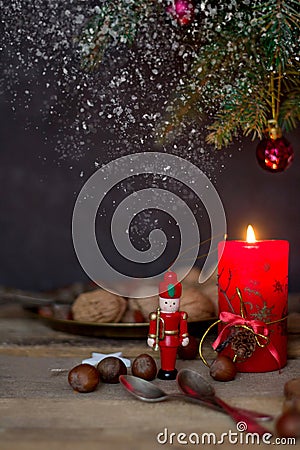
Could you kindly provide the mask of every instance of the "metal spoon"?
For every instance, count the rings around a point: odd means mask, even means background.
[[[177,378],[177,383],[181,391],[186,395],[203,400],[204,394],[207,399],[207,391],[210,392],[213,388],[199,373],[189,369],[183,369],[178,372]],[[247,415],[257,420],[265,421],[269,421],[275,419],[272,415],[261,413],[254,411],[242,408],[234,408],[243,414]],[[210,401],[215,404],[217,404],[216,400],[215,395],[210,397]]]
[[[179,386],[183,393],[176,393],[168,394],[157,386],[147,381],[137,377],[128,375],[121,375],[119,379],[121,383],[127,391],[140,400],[147,402],[159,402],[174,398],[193,402],[217,411],[227,414],[226,410],[218,405],[214,399],[204,399],[198,391],[198,384],[197,377],[193,383],[192,380],[192,375],[202,377],[196,372],[186,369],[186,371],[191,373],[191,377],[186,377],[183,371],[178,372],[181,374],[177,381]],[[241,409],[240,411],[253,418],[264,420],[271,420],[272,416]]]
[[[228,414],[228,412],[213,399],[207,398],[199,398],[199,393],[194,391],[190,394],[186,393],[191,389],[186,386],[183,390],[184,382],[180,387],[184,393],[176,393],[168,394],[158,387],[150,382],[134,376],[128,375],[122,375],[118,378],[120,382],[128,392],[140,400],[147,402],[159,402],[174,398],[177,399],[190,401],[223,413]],[[270,420],[271,416],[246,410],[240,410],[246,412],[248,417],[257,418],[259,419]],[[197,374],[196,372],[188,371]]]
[[[120,382],[128,392],[140,400],[147,402],[159,402],[174,398],[183,400],[187,400],[207,407],[221,412],[225,412],[223,408],[214,403],[194,397],[180,393],[176,393],[168,394],[158,387],[150,382],[140,378],[130,375],[120,375],[119,378]]]
[[[180,388],[185,394],[202,400],[203,401],[209,401],[215,405],[217,405],[224,409],[236,422],[245,422],[247,426],[247,431],[251,433],[257,433],[260,435],[270,432],[256,422],[253,417],[263,419],[270,419],[272,416],[265,415],[261,415],[255,412],[232,407],[217,396],[212,385],[207,381],[198,373],[189,369],[181,369],[177,376],[177,383]]]

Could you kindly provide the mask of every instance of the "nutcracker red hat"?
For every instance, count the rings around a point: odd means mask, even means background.
[[[179,298],[181,297],[182,290],[182,286],[180,282],[178,282],[176,273],[171,271],[167,271],[164,276],[164,280],[159,284],[159,295],[160,297],[168,299]]]

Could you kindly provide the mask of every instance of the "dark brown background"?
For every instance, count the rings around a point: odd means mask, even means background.
[[[93,165],[94,155],[90,154],[78,161],[65,161],[58,164],[52,148],[45,143],[40,132],[24,131],[21,117],[13,118],[7,106],[2,103],[0,130],[1,142],[0,167],[1,203],[0,236],[1,262],[0,284],[23,288],[46,289],[85,278],[74,253],[71,238],[71,216],[76,196],[85,180],[94,170]],[[246,225],[251,222],[256,228],[259,238],[289,239],[290,245],[290,287],[292,291],[300,291],[300,259],[299,255],[300,241],[299,227],[300,221],[299,199],[300,167],[297,132],[288,136],[294,147],[296,154],[294,164],[283,174],[269,174],[258,167],[255,158],[255,143],[243,141],[243,151],[233,151],[233,156],[226,159],[225,167],[217,178],[217,188],[224,205],[227,217],[229,238],[244,239]],[[86,175],[82,179],[79,175],[82,169]]]

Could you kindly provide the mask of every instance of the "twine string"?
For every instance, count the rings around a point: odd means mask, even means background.
[[[212,345],[215,350],[218,346],[223,334],[229,327],[243,328],[253,333],[256,343],[260,348],[264,348],[268,346],[268,350],[276,360],[279,366],[280,365],[280,361],[278,353],[275,347],[272,345],[268,336],[269,332],[268,326],[281,322],[287,319],[287,316],[274,321],[264,322],[256,320],[249,320],[245,318],[245,309],[244,304],[240,290],[237,287],[236,290],[240,300],[240,315],[224,312],[220,314],[219,319],[209,326],[207,330],[204,333],[199,344],[199,354],[202,361],[208,368],[209,365],[203,354],[203,344],[206,337],[210,330],[219,323],[225,324],[225,326],[218,336],[214,343]],[[265,334],[258,332],[259,327],[263,327],[263,331]]]

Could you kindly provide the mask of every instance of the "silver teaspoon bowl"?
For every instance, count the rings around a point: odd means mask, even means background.
[[[140,378],[130,375],[122,375],[118,378],[121,384],[131,395],[142,401],[149,402],[159,402],[164,401],[170,399],[177,399],[186,400],[191,402],[196,403],[209,408],[217,411],[224,412],[222,408],[216,404],[213,404],[209,401],[202,400],[182,393],[176,393],[168,394],[161,389],[157,386],[150,382]]]
[[[255,420],[260,419],[269,420],[273,417],[268,415],[233,407],[225,402],[217,396],[212,385],[198,373],[189,369],[181,369],[177,376],[177,382],[180,388],[185,394],[205,401],[209,401],[212,403],[221,407],[237,422],[243,421],[247,423],[248,431],[262,435],[269,431],[256,423]]]
[[[203,377],[197,372],[190,369],[181,369],[177,376],[177,383],[180,389],[184,394],[200,399],[209,401],[217,405],[219,400],[216,396],[215,391],[212,385]],[[274,419],[273,415],[258,412],[242,408],[234,408],[243,413],[247,415],[256,419],[268,421]]]
[[[183,393],[176,393],[168,394],[154,384],[143,379],[130,375],[121,375],[119,378],[121,385],[132,395],[136,398],[142,401],[151,403],[165,401],[171,399],[185,400],[223,413],[231,415],[226,407],[220,404],[219,405],[213,396],[214,391],[210,385],[209,391],[203,390],[205,385],[203,383],[197,392],[194,385],[189,382],[190,378],[195,381],[196,374],[203,378],[196,372],[186,370],[188,371],[180,371],[177,377],[177,382]],[[237,413],[241,414],[245,413],[245,416],[254,419],[270,420],[271,416],[246,410],[237,409]],[[197,379],[196,380],[196,386],[198,386]]]

